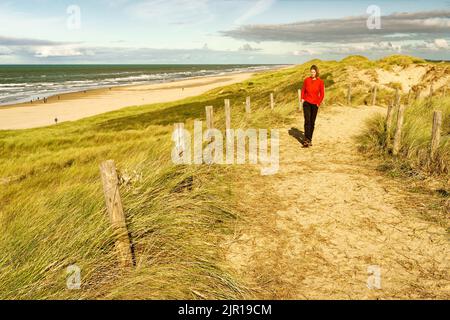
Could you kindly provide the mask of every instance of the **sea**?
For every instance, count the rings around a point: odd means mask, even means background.
[[[283,66],[276,65],[0,65],[0,106],[39,100],[60,94],[77,92],[100,88],[168,82],[196,77],[200,77],[267,70]]]

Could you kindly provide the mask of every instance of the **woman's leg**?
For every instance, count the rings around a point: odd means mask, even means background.
[[[315,127],[315,124],[318,112],[318,106],[316,105],[309,105],[311,106],[310,117],[310,141],[312,141],[312,139]]]
[[[304,123],[304,129],[305,139],[310,141],[311,137],[310,138],[311,126],[311,105],[307,102],[305,101],[303,105]]]

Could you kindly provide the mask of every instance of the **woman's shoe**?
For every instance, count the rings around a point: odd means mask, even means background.
[[[312,144],[311,140],[307,139],[304,141],[304,144],[307,144],[308,147],[311,147],[312,145]]]

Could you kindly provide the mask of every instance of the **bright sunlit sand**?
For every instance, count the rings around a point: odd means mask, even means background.
[[[55,118],[58,119],[58,123],[76,120],[119,109],[130,106],[136,106],[148,104],[169,102],[199,95],[212,89],[241,82],[251,77],[253,73],[239,73],[220,76],[205,77],[166,83],[98,89],[89,91],[60,95],[60,99],[56,96],[49,98],[48,102],[44,104],[43,100],[29,103],[0,107],[0,130],[36,128],[55,124]]]

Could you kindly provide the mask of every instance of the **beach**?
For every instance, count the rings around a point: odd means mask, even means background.
[[[105,88],[59,95],[48,98],[47,102],[37,101],[0,107],[0,130],[27,129],[54,125],[57,118],[58,123],[72,121],[120,109],[126,107],[168,102],[174,101],[199,95],[215,88],[229,85],[247,80],[255,73],[243,73],[229,74],[217,76],[202,77],[164,83]]]

